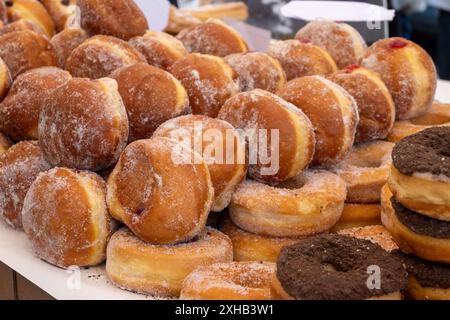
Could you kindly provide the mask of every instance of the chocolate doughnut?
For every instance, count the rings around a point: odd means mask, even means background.
[[[0,60],[0,102],[2,101],[8,92],[12,83],[12,79],[11,74],[8,67],[1,57]]]
[[[31,21],[39,27],[45,34],[48,38],[52,37],[55,31],[55,27],[52,19],[47,11],[40,1],[33,0],[8,0],[8,5],[7,12],[9,21],[16,21],[22,19],[27,19]]]
[[[58,61],[58,66],[65,69],[66,62],[68,58],[75,49],[85,41],[88,39],[88,35],[84,30],[77,28],[67,28],[62,31],[54,36],[51,40],[51,42],[55,49]]]

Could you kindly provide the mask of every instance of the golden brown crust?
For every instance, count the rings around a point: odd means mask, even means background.
[[[33,0],[8,0],[9,5],[7,11],[9,21],[15,21],[21,19],[29,19],[39,27],[45,34],[49,39],[53,36],[55,31],[55,27],[52,19],[47,11],[40,1]]]
[[[360,239],[368,240],[374,243],[380,245],[384,249],[389,252],[390,252],[399,248],[393,240],[391,235],[388,230],[384,227],[380,225],[370,225],[370,226],[350,228],[339,231],[338,234],[345,235],[353,237]]]
[[[408,282],[408,286],[405,293],[409,299],[418,300],[450,300],[450,288],[445,289],[441,288],[427,287],[422,286],[413,275],[409,275]]]
[[[362,227],[381,224],[381,220],[380,216],[381,208],[379,204],[369,204],[349,203],[345,203],[343,211],[341,217],[337,223],[331,230],[331,232],[335,233],[346,229]]]
[[[2,133],[0,131],[0,156],[4,153],[10,148],[12,144],[8,137],[7,137]]]
[[[8,92],[12,84],[12,79],[11,74],[8,67],[5,62],[1,57],[0,59],[0,102],[2,101]]]
[[[70,16],[72,16],[75,7],[77,3],[77,0],[68,0],[64,1],[58,0],[41,0],[42,3],[47,10],[51,17],[54,22],[57,33],[61,31],[65,28],[66,23]]]
[[[26,30],[35,32],[46,36],[45,34],[40,27],[39,27],[33,22],[27,19],[20,19],[6,25],[0,29],[0,36],[6,34],[10,32],[19,31],[24,31]]]
[[[6,4],[4,0],[1,0],[0,3],[0,23],[3,24],[7,24],[8,22],[7,12],[7,8]]]
[[[58,66],[65,69],[66,62],[72,51],[88,39],[88,36],[84,30],[77,28],[68,28],[63,30],[52,38],[51,42],[55,49],[58,61]]]

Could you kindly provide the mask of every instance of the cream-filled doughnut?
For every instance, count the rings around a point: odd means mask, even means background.
[[[63,30],[57,34],[53,38],[52,36],[51,42],[56,52],[57,57],[58,61],[58,67],[65,68],[67,60],[73,51],[74,50],[85,41],[88,39],[87,33],[83,30],[79,28],[68,28]]]
[[[9,21],[16,21],[21,19],[25,19],[29,20],[39,27],[45,34],[48,38],[52,37],[55,31],[55,27],[52,19],[48,12],[45,8],[40,1],[34,0],[8,0],[7,12]]]
[[[339,232],[342,230],[361,227],[377,225],[381,225],[381,208],[379,203],[345,203],[343,211],[341,216],[338,222],[332,227],[331,232]]]

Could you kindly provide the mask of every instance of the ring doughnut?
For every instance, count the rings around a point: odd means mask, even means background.
[[[12,145],[10,141],[4,134],[0,132],[0,156],[8,150]]]
[[[199,267],[192,272],[183,282],[180,298],[182,300],[271,300],[270,286],[275,269],[275,264],[268,262],[231,262],[229,263],[219,263],[211,265]]]
[[[64,168],[56,168],[39,175],[30,188],[25,198],[22,214],[23,226],[35,252],[42,259],[50,263],[63,268],[67,268],[74,265],[79,267],[97,265],[105,260],[107,241],[114,230],[114,223],[109,216],[105,200],[106,187],[102,178],[93,173],[76,171]]]
[[[432,105],[436,89],[437,77],[436,69],[432,60],[428,53],[418,45],[408,40],[401,38],[390,38],[377,41],[369,48],[361,61],[361,65],[378,73],[390,91],[396,107],[396,115],[397,119],[402,120],[408,119],[422,115],[427,112]]]
[[[118,163],[108,179],[108,193],[107,200],[111,215],[116,219],[124,223],[138,236],[144,241],[157,244],[172,244],[191,240],[204,229],[214,196],[214,192],[207,164],[200,155],[184,145],[166,138],[154,138],[147,140],[139,140],[129,145],[122,154]]]
[[[207,228],[190,242],[173,245],[154,245],[140,240],[127,229],[123,228],[115,233],[109,242],[107,252],[106,272],[110,280],[118,287],[134,292],[159,296],[179,296],[183,281],[190,273],[198,267],[215,263],[232,261],[232,245],[227,236],[212,228]]]
[[[237,226],[247,231],[263,235],[278,237],[297,237],[317,234],[327,231],[336,224],[342,213],[346,196],[346,187],[344,181],[337,176],[327,171],[307,171],[291,180],[276,186],[270,186],[250,180],[241,183],[233,196],[229,209],[231,219]]]
[[[12,22],[22,19],[28,19],[40,28],[45,35],[50,39],[54,34],[55,30],[55,26],[52,19],[47,11],[40,1],[33,0],[8,0],[8,5],[7,12],[9,21]]]
[[[0,36],[11,32],[20,31],[26,31],[26,30],[35,32],[40,34],[46,36],[42,29],[33,22],[27,19],[19,19],[2,27],[0,30]]]
[[[339,231],[338,234],[352,237],[360,239],[368,240],[378,245],[388,252],[392,252],[399,248],[393,240],[391,235],[388,230],[384,227],[380,225],[369,225],[371,226],[358,227],[346,229]]]
[[[65,68],[67,60],[73,51],[74,50],[85,41],[88,39],[88,36],[84,30],[77,28],[68,28],[63,30],[59,33],[54,36],[51,40],[52,45],[55,49],[58,61],[58,67]]]
[[[52,19],[55,25],[57,32],[61,31],[65,28],[67,20],[73,15],[74,8],[77,4],[77,0],[41,0],[42,4],[46,8]]]
[[[343,211],[341,217],[337,223],[331,230],[331,232],[335,233],[346,229],[369,226],[377,225],[381,225],[381,208],[379,204],[375,203],[371,204],[351,203],[345,203]]]
[[[0,103],[4,98],[8,92],[12,84],[12,78],[8,67],[1,57],[0,60]]]

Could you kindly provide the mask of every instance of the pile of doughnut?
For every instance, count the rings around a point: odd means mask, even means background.
[[[60,268],[94,266],[106,262],[106,272],[111,283],[123,289],[148,295],[186,299],[423,299],[450,299],[450,106],[434,101],[437,74],[430,56],[416,44],[403,38],[385,38],[368,47],[357,31],[345,23],[314,20],[301,29],[293,40],[272,41],[267,52],[251,52],[243,36],[223,22],[213,18],[186,28],[176,35],[149,30],[144,14],[132,0],[11,0],[0,2],[0,217],[11,227],[25,232],[37,257]],[[272,158],[270,163],[260,158],[252,159],[251,149],[256,145]],[[266,140],[246,132],[277,132]],[[372,266],[378,267],[379,281],[368,281]]]

